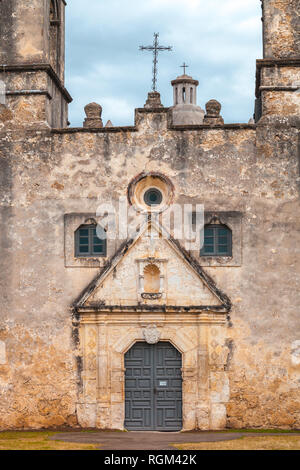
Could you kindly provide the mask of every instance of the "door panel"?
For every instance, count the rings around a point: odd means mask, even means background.
[[[155,345],[150,345],[146,343],[137,343],[125,354],[125,427],[130,430],[154,430],[169,431],[180,430],[182,427],[182,386],[181,371],[182,361],[181,354],[169,343],[161,342]]]

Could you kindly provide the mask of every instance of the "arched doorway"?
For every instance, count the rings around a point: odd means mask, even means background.
[[[149,344],[145,342],[137,342],[125,355],[125,428],[129,430],[142,430],[175,431],[181,430],[182,426],[182,380],[181,375],[182,357],[179,351],[169,342],[160,342],[156,344]]]

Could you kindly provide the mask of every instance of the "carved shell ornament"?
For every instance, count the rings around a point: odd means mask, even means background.
[[[155,325],[149,325],[145,328],[143,330],[143,335],[145,339],[148,344],[156,344],[159,342],[161,335],[161,334],[157,328],[158,327],[154,324]]]

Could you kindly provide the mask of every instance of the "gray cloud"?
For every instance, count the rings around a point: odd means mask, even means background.
[[[148,92],[151,88],[152,70],[152,55],[148,52],[141,53],[138,49],[139,45],[152,44],[154,32],[159,32],[161,45],[173,45],[173,52],[165,52],[160,55],[158,88],[162,96],[162,101],[165,106],[172,106],[172,90],[170,81],[182,73],[181,65],[185,60],[190,66],[186,72],[199,80],[198,103],[203,107],[210,98],[218,99],[223,105],[222,113],[226,122],[247,122],[253,113],[254,103],[255,71],[255,59],[261,57],[261,9],[259,0],[183,0],[89,0],[85,3],[80,0],[71,0],[67,6],[66,39],[66,86],[74,98],[74,102],[70,106],[70,116],[71,126],[81,126],[84,118],[83,106],[93,100],[103,105],[103,120],[111,119],[114,125],[129,125],[133,123],[134,108],[143,106]]]

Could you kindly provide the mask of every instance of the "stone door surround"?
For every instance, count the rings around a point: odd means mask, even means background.
[[[80,353],[82,357],[81,384],[78,397],[77,410],[78,419],[81,426],[102,429],[113,429],[124,430],[125,410],[124,396],[125,392],[125,378],[124,355],[136,342],[145,341],[145,331],[150,328],[157,328],[159,341],[169,342],[182,354],[183,430],[207,429],[223,429],[226,424],[226,404],[229,399],[229,386],[228,375],[225,367],[229,351],[226,345],[226,337],[227,327],[224,313],[203,312],[198,314],[192,313],[176,313],[138,312],[100,313],[85,311],[80,314],[79,326],[80,336]]]

